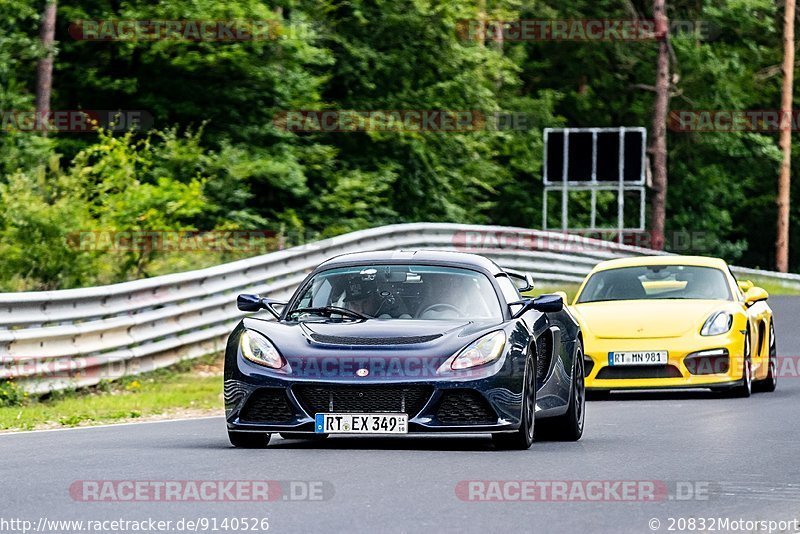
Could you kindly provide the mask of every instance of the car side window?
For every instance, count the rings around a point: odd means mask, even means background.
[[[732,278],[734,282],[734,299],[740,302],[744,302],[744,293],[741,289],[738,284],[738,280],[734,274],[728,265],[728,272]]]
[[[498,283],[507,303],[515,302],[521,300],[521,297],[515,285],[508,277],[503,275],[497,277]]]
[[[326,279],[320,284],[315,281],[306,291],[301,298],[297,307],[301,308],[312,307],[321,307],[326,305],[330,297],[332,289],[331,283]]]

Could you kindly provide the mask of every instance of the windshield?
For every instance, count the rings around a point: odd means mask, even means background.
[[[672,299],[694,299],[731,300],[730,287],[723,272],[716,268],[679,265],[655,265],[649,266],[629,267],[600,271],[592,275],[586,284],[577,301],[579,303],[622,300]]]
[[[295,310],[309,309],[308,315],[319,315],[324,308],[337,307],[378,319],[414,319],[431,320],[452,319],[481,320],[502,320],[501,306],[490,280],[481,273],[466,269],[418,265],[362,265],[327,270],[315,275],[287,316],[303,314]]]

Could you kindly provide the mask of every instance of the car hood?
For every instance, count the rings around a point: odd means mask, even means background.
[[[731,302],[715,300],[695,300],[648,300],[608,301],[576,304],[572,307],[584,330],[598,338],[617,339],[673,338],[680,337],[692,332],[698,332],[708,317],[716,311],[729,309]]]
[[[393,320],[369,320],[357,322],[313,322],[307,321],[299,324],[300,329],[314,342],[327,344],[356,345],[362,344],[369,346],[373,346],[377,340],[382,340],[379,345],[406,345],[435,340],[445,336],[454,335],[467,335],[471,332],[481,330],[481,325],[467,321]]]

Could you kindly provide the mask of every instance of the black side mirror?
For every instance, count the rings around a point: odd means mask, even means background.
[[[563,308],[563,300],[561,296],[556,294],[540,295],[532,299],[526,299],[516,302],[510,303],[509,306],[519,305],[523,306],[518,311],[513,314],[514,319],[532,309],[545,313],[553,313],[561,311]]]
[[[259,295],[247,294],[240,294],[237,298],[237,306],[240,311],[249,312],[256,312],[260,310],[264,307],[262,300]]]
[[[564,305],[562,297],[556,294],[550,294],[546,295],[541,295],[533,299],[532,308],[544,313],[553,313],[562,311]]]
[[[256,312],[265,309],[271,313],[276,319],[280,317],[280,312],[275,309],[274,306],[284,306],[288,303],[271,299],[262,298],[258,295],[250,294],[240,294],[237,298],[237,306],[240,311],[249,312]]]

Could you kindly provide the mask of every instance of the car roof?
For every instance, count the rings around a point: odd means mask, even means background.
[[[647,266],[654,265],[680,265],[710,267],[720,269],[724,271],[728,271],[728,265],[723,259],[711,257],[701,256],[665,255],[659,255],[655,256],[639,256],[622,258],[604,261],[595,266],[594,271],[599,271],[625,267]]]
[[[440,250],[382,250],[378,251],[347,253],[332,258],[322,263],[318,268],[328,268],[333,266],[369,263],[436,264],[477,268],[487,271],[494,275],[504,272],[495,262],[485,257],[475,254],[461,252]]]

